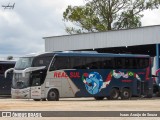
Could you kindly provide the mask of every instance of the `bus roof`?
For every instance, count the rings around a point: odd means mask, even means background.
[[[39,57],[37,56],[41,57],[58,55],[59,56],[81,56],[81,57],[83,56],[88,57],[86,56],[95,57],[109,57],[107,56],[112,57],[150,57],[149,55],[135,54],[120,54],[108,53],[104,53],[90,52],[85,52],[87,51],[83,52],[75,51],[77,52],[52,52],[42,53],[34,54],[36,53],[32,54],[29,54],[25,56],[22,57]]]
[[[120,54],[106,53],[54,53],[60,56],[86,56],[95,57],[93,56],[98,57],[106,57],[104,56],[108,57],[106,56],[115,57],[149,57],[149,55],[140,55],[136,54],[138,55],[134,54],[135,55],[131,54]]]
[[[46,53],[38,54],[31,57],[37,57],[35,56],[39,57],[37,56],[41,57],[44,56],[42,57],[47,56],[52,56],[56,55],[61,56],[83,56],[98,57],[106,57],[104,56],[108,57],[106,56],[113,57],[141,57],[139,58],[144,57],[151,57],[148,55],[134,54],[120,54],[106,53],[97,53],[93,52],[89,53],[88,51],[88,53],[86,52],[82,53],[78,52],[54,52],[50,53]]]

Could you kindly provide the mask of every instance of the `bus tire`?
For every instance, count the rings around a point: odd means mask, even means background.
[[[52,90],[49,90],[47,98],[48,101],[59,101],[59,95],[58,90],[54,89],[50,89]]]
[[[160,97],[160,92],[156,92],[155,96],[156,94],[156,97]]]
[[[112,88],[111,92],[110,90],[110,95],[108,96],[107,97],[108,100],[117,100],[119,96],[119,94],[120,94],[118,89],[116,88]]]
[[[46,98],[44,98],[40,100],[45,101],[46,101]]]
[[[32,99],[35,101],[40,101],[40,99]]]
[[[103,100],[105,98],[103,97],[94,97],[96,101],[97,100]]]
[[[131,90],[127,88],[123,88],[121,94],[121,98],[122,100],[126,100],[131,98]]]
[[[147,95],[147,98],[152,98],[152,94],[148,94],[150,95]]]

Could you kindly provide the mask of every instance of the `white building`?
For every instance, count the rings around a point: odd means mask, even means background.
[[[132,29],[116,30],[104,32],[100,32],[83,34],[69,35],[60,36],[44,37],[45,41],[45,50],[46,52],[57,51],[68,51],[73,50],[77,51],[81,50],[85,51],[87,50],[92,51],[90,50],[95,50],[99,52],[114,53],[123,53],[142,54],[148,54],[152,56],[159,56],[160,32],[160,24],[155,26],[142,27],[140,28]],[[159,57],[157,57],[156,62],[157,63],[156,67],[159,68]]]
[[[155,55],[156,53],[156,44],[159,44],[160,42],[160,25],[156,25],[158,26],[151,26],[133,29],[116,30],[114,31],[100,32],[83,34],[69,35],[60,36],[44,37],[45,41],[45,50],[46,52],[51,51],[60,51],[79,50],[96,50],[99,52],[104,52],[123,53],[137,53]]]

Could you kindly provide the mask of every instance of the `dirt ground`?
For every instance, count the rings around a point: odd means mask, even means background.
[[[70,98],[60,99],[60,101],[37,101],[29,100],[15,99],[5,98],[1,98],[0,101],[0,111],[160,111],[160,98],[144,99],[139,99],[135,98],[130,100],[121,100],[111,101],[109,100],[97,101],[92,98]],[[160,118],[154,117],[155,118],[151,117],[143,118],[145,117],[140,118],[136,117],[91,117],[93,118],[86,117],[88,118],[69,117],[65,118],[61,117],[55,118],[48,117],[46,118],[23,118],[25,120],[39,119],[51,120],[55,119],[55,120],[59,119],[60,120],[71,120],[69,119],[76,120],[82,119],[85,120],[91,119],[95,120],[99,119],[104,120],[108,119],[111,120],[155,120],[160,120]],[[3,120],[10,119],[8,120],[13,120],[13,118],[7,118],[3,118]],[[23,119],[19,118],[14,118],[15,120]],[[2,119],[1,117],[0,120]]]

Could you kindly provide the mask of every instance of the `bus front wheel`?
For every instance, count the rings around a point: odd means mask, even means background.
[[[51,89],[48,93],[47,100],[50,101],[59,101],[59,95],[58,90],[54,89]]]
[[[131,90],[127,88],[123,88],[121,94],[121,99],[126,100],[131,98]]]

